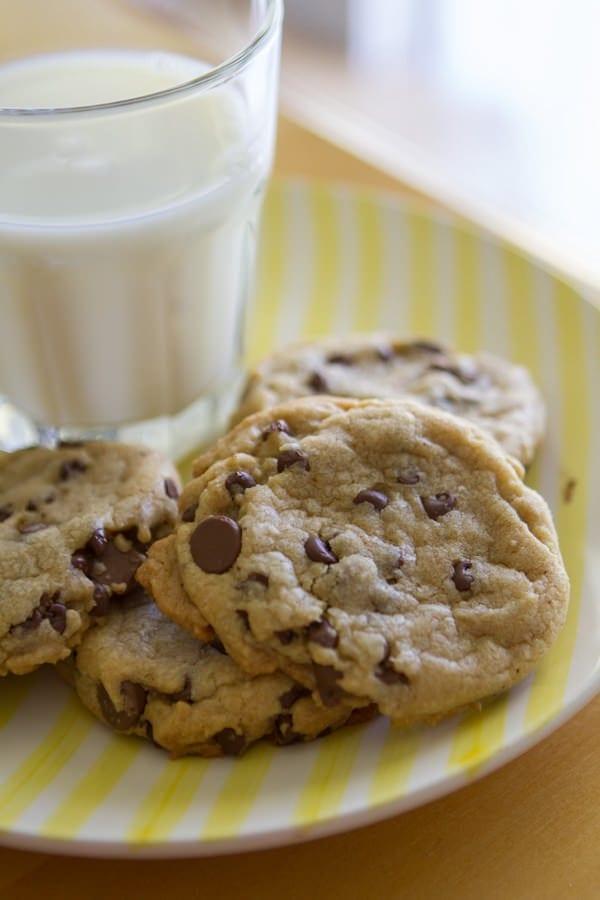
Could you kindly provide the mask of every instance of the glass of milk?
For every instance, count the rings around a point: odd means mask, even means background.
[[[26,443],[102,435],[147,442],[177,457],[191,450],[221,427],[235,398],[240,371],[246,301],[251,290],[259,211],[273,156],[282,0],[165,0],[74,4],[65,0],[19,0],[0,12],[17,37],[0,39],[0,428],[0,447],[7,449]],[[36,46],[27,24],[35,21]]]

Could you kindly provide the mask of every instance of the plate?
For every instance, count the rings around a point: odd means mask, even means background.
[[[549,436],[527,479],[552,505],[573,590],[568,621],[554,648],[531,678],[481,711],[447,721],[433,729],[396,730],[384,719],[336,733],[310,745],[287,747],[256,746],[242,760],[169,759],[156,749],[134,738],[114,736],[89,716],[49,669],[25,678],[7,678],[0,683],[0,842],[18,847],[80,855],[152,857],[217,854],[273,846],[349,829],[407,810],[468,783],[523,752],[579,709],[600,687],[600,419],[593,386],[600,384],[600,312],[589,297],[514,249],[458,222],[393,198],[324,185],[280,181],[272,187],[265,206],[263,251],[258,265],[258,298],[248,314],[250,362],[294,337],[389,328],[401,334],[440,337],[467,351],[487,348],[528,366],[541,386],[549,406]]]

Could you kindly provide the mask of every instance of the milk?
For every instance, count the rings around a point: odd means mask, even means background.
[[[200,397],[217,393],[234,373],[238,356],[243,312],[253,262],[259,204],[272,153],[273,129],[250,121],[249,100],[236,85],[225,84],[205,93],[187,93],[112,110],[0,117],[0,392],[38,421],[53,425],[107,426],[178,413]],[[0,107],[79,106],[110,102],[163,90],[199,76],[207,67],[193,59],[172,54],[106,50],[84,51],[32,58],[0,66]]]

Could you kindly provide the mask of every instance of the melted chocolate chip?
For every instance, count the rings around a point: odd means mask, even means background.
[[[59,477],[61,481],[65,481],[78,474],[84,473],[87,469],[86,463],[76,457],[62,462],[59,469]]]
[[[296,635],[294,631],[290,629],[280,630],[274,632],[281,644],[286,645],[290,644],[294,639]]]
[[[193,532],[190,541],[190,549],[192,557],[197,566],[205,572],[215,574],[222,574],[230,569],[235,562],[241,550],[242,536],[240,526],[232,519],[226,516],[209,516],[200,523]]]
[[[109,540],[104,545],[96,561],[92,563],[91,576],[95,582],[113,588],[123,586],[119,593],[127,593],[136,587],[135,576],[137,570],[145,558],[144,554],[133,548],[123,552],[117,548],[113,540]]]
[[[318,644],[323,647],[328,648],[335,648],[339,642],[339,635],[333,626],[325,619],[311,623],[307,628],[307,632],[308,640]]]
[[[238,470],[229,474],[225,481],[225,486],[231,496],[233,497],[238,494],[244,493],[246,490],[255,486],[256,482],[252,475],[246,471]]]
[[[88,555],[83,551],[76,551],[71,558],[71,565],[85,574],[88,575],[90,570],[91,561]]]
[[[26,620],[11,628],[11,632],[18,628],[22,628],[27,631],[36,630],[44,620],[48,620],[50,624],[58,633],[63,634],[66,628],[66,606],[60,602],[60,592],[57,591],[52,594],[44,593],[41,597],[38,606]]]
[[[420,474],[414,469],[406,469],[398,472],[396,478],[397,482],[401,484],[408,485],[414,485],[420,482]]]
[[[338,558],[332,549],[328,542],[315,535],[310,535],[305,542],[304,547],[307,557],[315,562],[319,562],[328,565],[334,564],[338,562]]]
[[[327,363],[344,366],[351,366],[355,363],[349,355],[338,353],[333,353],[327,357]]]
[[[97,698],[105,721],[117,731],[127,731],[133,728],[139,721],[143,713],[146,704],[147,696],[145,689],[140,685],[130,681],[124,681],[121,685],[122,710],[117,709],[103,685],[99,684],[97,690]]]
[[[421,500],[423,507],[429,518],[436,520],[448,513],[456,507],[456,498],[452,495],[446,492],[442,492],[432,496],[421,496]]]
[[[194,522],[197,509],[197,504],[192,504],[185,508],[181,516],[182,521],[189,523]]]
[[[40,522],[35,522],[31,523],[23,523],[18,526],[18,531],[22,534],[31,534],[45,529],[49,527],[48,524]]]
[[[406,685],[410,684],[410,680],[406,674],[395,669],[390,660],[390,649],[388,645],[383,658],[375,670],[375,675],[379,680],[388,685],[402,684]]]
[[[38,511],[38,505],[33,501],[31,500],[27,502],[25,509],[28,511],[33,512]]]
[[[330,707],[338,705],[344,696],[344,690],[339,686],[338,682],[343,676],[331,666],[323,666],[313,662],[313,671],[315,678],[317,690],[322,701],[325,706]]]
[[[293,731],[293,718],[291,714],[285,713],[277,716],[274,722],[273,734],[273,738],[276,744],[282,746],[288,745],[302,740],[301,736]]]
[[[458,591],[462,592],[466,592],[471,590],[474,580],[474,576],[469,572],[472,568],[472,562],[469,560],[458,560],[453,562],[453,572],[452,579]]]
[[[262,431],[262,439],[267,440],[270,435],[274,433],[280,433],[292,436],[293,432],[288,424],[285,420],[280,419],[272,422]]]
[[[310,464],[307,456],[304,452],[297,448],[288,448],[280,453],[277,459],[277,469],[279,473],[295,465],[299,465],[303,470],[310,471]]]
[[[299,684],[295,684],[290,689],[280,696],[279,701],[282,709],[289,709],[300,699],[310,695],[310,690]]]
[[[179,496],[179,490],[177,485],[175,481],[171,478],[166,478],[164,481],[164,488],[166,496],[171,499],[177,500]]]
[[[321,394],[329,392],[328,385],[323,375],[316,371],[311,374],[307,380],[307,385],[313,392]]]
[[[389,499],[386,494],[375,489],[363,489],[354,497],[353,504],[358,505],[364,503],[369,503],[375,510],[380,511],[388,505]]]
[[[238,756],[246,749],[246,743],[244,737],[231,728],[226,728],[214,735],[214,739],[220,747],[225,755],[230,756]]]
[[[93,597],[96,604],[89,614],[95,617],[101,617],[107,615],[110,608],[111,590],[106,584],[97,584],[94,586]]]
[[[0,522],[3,522],[9,518],[13,513],[13,508],[9,505],[5,505],[0,507]]]
[[[65,633],[67,621],[67,610],[63,603],[50,603],[47,609],[45,616],[54,630],[61,634]]]

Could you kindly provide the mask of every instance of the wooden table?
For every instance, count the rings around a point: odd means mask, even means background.
[[[600,760],[597,753],[597,736],[600,732],[600,696],[570,722],[543,743],[498,772],[454,794],[402,816],[359,831],[298,846],[232,857],[165,862],[90,861],[0,849],[0,897],[9,900],[94,900],[204,898],[219,900],[292,900],[342,897],[346,900],[456,898],[530,900],[572,897],[581,900],[600,897]],[[330,178],[409,193],[413,191],[286,120],[281,123],[277,170],[279,174]],[[19,24],[18,3],[5,5],[0,32],[0,51],[16,39],[9,29],[12,23],[21,35],[31,36],[31,23]]]

